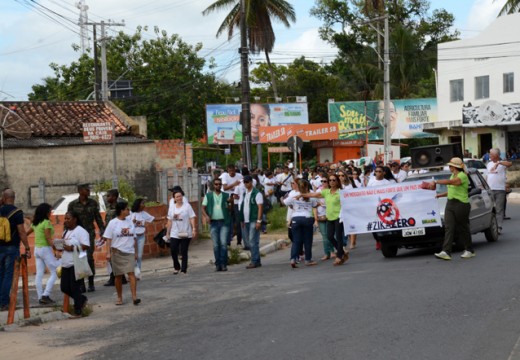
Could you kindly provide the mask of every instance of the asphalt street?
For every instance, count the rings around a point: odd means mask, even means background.
[[[227,273],[215,273],[210,265],[197,268],[185,276],[163,272],[139,282],[138,293],[144,303],[136,307],[131,304],[127,287],[125,306],[115,306],[113,289],[101,289],[88,296],[95,310],[89,317],[78,320],[67,320],[65,325],[49,325],[45,332],[38,333],[38,342],[63,353],[69,347],[80,347],[84,350],[73,357],[85,359],[394,359],[520,359],[520,240],[520,204],[508,204],[508,214],[512,219],[504,223],[504,231],[497,243],[487,243],[483,234],[473,235],[476,258],[463,261],[456,252],[451,262],[434,259],[433,250],[401,250],[395,259],[386,259],[375,248],[375,242],[370,235],[359,236],[357,248],[351,252],[351,259],[343,266],[333,267],[331,261],[320,262],[318,266],[290,269],[288,248],[265,257],[261,268],[246,271],[245,264],[230,266]],[[317,241],[314,246],[315,258],[322,256],[322,243]]]

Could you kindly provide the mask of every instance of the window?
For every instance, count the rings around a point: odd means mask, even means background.
[[[463,101],[464,99],[464,80],[462,79],[458,79],[456,80],[451,80],[450,83],[450,101],[452,102]]]
[[[481,76],[475,78],[475,99],[482,99],[489,98],[489,76]]]
[[[514,73],[504,73],[503,76],[503,92],[505,93],[514,92]]]

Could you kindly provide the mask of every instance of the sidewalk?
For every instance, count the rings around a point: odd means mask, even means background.
[[[34,298],[35,288],[35,274],[29,274],[30,310],[31,318],[24,320],[23,314],[22,295],[22,284],[19,280],[18,300],[18,304],[14,319],[14,324],[9,326],[4,327],[7,321],[8,311],[0,312],[0,331],[11,327],[33,325],[68,318],[70,315],[61,313],[61,305],[49,306],[39,306]],[[213,266],[214,256],[213,251],[213,247],[211,239],[192,240],[189,249],[189,267],[194,268],[206,266]],[[143,259],[142,266],[142,277],[145,278],[157,273],[173,271],[173,262],[171,257],[169,251],[165,251],[163,256],[147,259]],[[261,234],[260,239],[260,251],[263,256],[273,252],[287,247],[290,243],[285,232]],[[108,279],[109,275],[106,268],[96,268],[95,283],[96,287],[101,287]],[[241,257],[246,265],[249,258],[249,251],[241,251]],[[55,296],[56,300],[61,304],[61,293]],[[59,291],[59,278],[55,285],[55,291]],[[236,248],[236,240],[234,239],[231,246]],[[44,284],[48,276],[48,274],[44,278]]]

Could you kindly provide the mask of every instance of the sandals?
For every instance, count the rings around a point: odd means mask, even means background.
[[[133,304],[136,306],[140,304],[141,303],[141,299],[137,299],[139,298],[133,300]]]
[[[116,301],[115,305],[118,306],[123,305],[123,301],[124,300],[120,299]]]
[[[347,254],[346,252],[343,257],[343,258],[340,259],[338,258],[334,261],[333,266],[337,266],[342,265],[348,260],[349,256],[348,252]]]
[[[329,256],[326,255],[322,257],[321,260],[321,261],[325,261],[330,259],[331,258],[330,254]]]

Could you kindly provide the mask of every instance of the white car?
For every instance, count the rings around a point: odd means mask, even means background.
[[[473,168],[477,169],[484,178],[487,179],[487,172],[488,174],[487,168],[485,164],[482,160],[479,159],[465,158],[463,160],[467,168]]]
[[[70,203],[74,200],[78,199],[79,195],[77,192],[73,194],[69,194],[63,195],[54,203],[52,212],[51,213],[52,216],[65,215],[67,211],[69,203]],[[98,193],[91,193],[90,197],[94,198],[98,203],[100,208],[100,212],[106,212],[107,205],[105,200],[106,192],[100,192]]]

